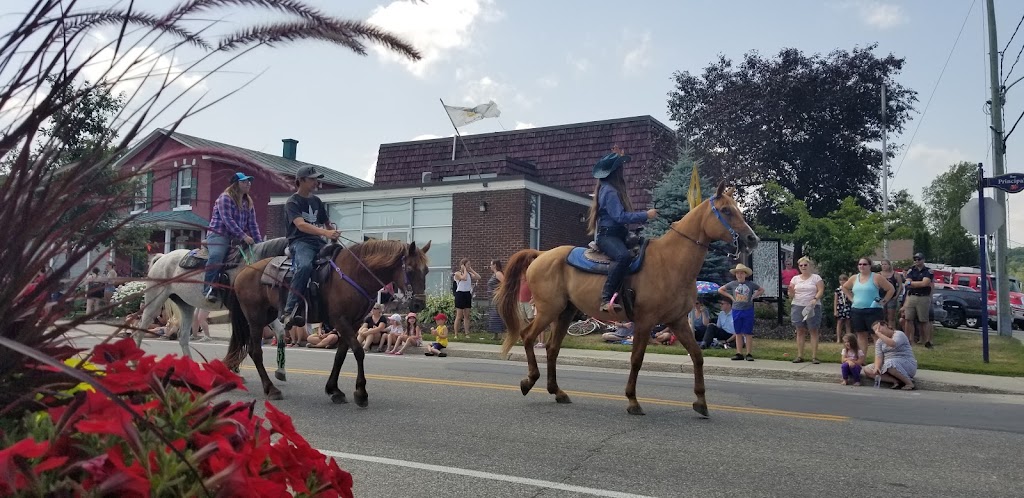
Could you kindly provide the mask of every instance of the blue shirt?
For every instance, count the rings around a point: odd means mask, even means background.
[[[731,312],[727,313],[723,311],[718,314],[717,321],[717,326],[723,330],[730,333],[735,333],[735,329],[733,323],[733,318]]]
[[[646,222],[647,218],[646,211],[636,211],[630,212],[625,210],[619,197],[617,190],[605,181],[601,181],[598,197],[598,227],[613,227]]]

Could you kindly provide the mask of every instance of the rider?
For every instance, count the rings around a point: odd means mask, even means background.
[[[296,193],[290,196],[286,204],[287,237],[293,261],[294,273],[291,284],[293,291],[289,293],[284,312],[281,317],[281,322],[287,327],[291,328],[296,312],[297,306],[302,299],[304,290],[307,286],[313,269],[312,264],[320,250],[325,244],[324,238],[336,241],[340,236],[340,232],[336,230],[330,222],[326,206],[321,199],[312,193],[318,187],[319,179],[325,177],[312,166],[302,166],[295,175]]]
[[[630,254],[624,242],[628,234],[626,225],[646,222],[657,217],[657,210],[635,211],[629,198],[621,167],[632,159],[625,154],[620,146],[614,145],[610,153],[597,162],[593,169],[593,176],[598,179],[589,213],[588,233],[593,234],[600,250],[611,259],[607,279],[602,292],[600,311],[605,312],[618,312],[623,309],[618,302],[610,304],[613,294],[617,292],[628,269]]]
[[[237,171],[230,178],[229,186],[225,190],[215,201],[207,236],[208,256],[204,281],[204,294],[209,302],[214,303],[219,299],[213,292],[213,286],[225,258],[231,246],[240,241],[249,246],[263,240],[257,223],[253,200],[249,193],[251,188],[253,177]]]

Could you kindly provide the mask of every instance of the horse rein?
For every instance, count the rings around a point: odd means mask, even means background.
[[[372,303],[376,301],[360,286],[352,279],[345,274],[336,264],[332,258],[330,261],[331,266],[340,277],[354,287],[365,298]],[[388,294],[394,295],[394,283],[385,284],[360,258],[350,251],[350,255],[358,262],[361,267],[367,271],[376,281]],[[412,287],[405,255],[403,254],[401,261],[405,283],[405,293],[403,293],[403,301],[408,299],[412,294]],[[351,242],[358,243],[347,238],[341,237]]]
[[[732,237],[735,252],[730,252],[726,251],[726,255],[730,257],[735,258],[739,256],[740,250],[738,241],[739,235],[724,218],[713,202],[719,197],[717,195],[712,197],[708,201],[712,211],[723,226],[728,230]],[[703,247],[707,250],[716,250],[716,248],[711,247],[710,243],[701,242],[683,233],[670,224],[669,226],[670,230],[691,241],[698,246]]]

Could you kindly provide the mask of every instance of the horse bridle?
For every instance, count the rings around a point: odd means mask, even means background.
[[[739,239],[739,235],[725,219],[715,205],[715,202],[718,197],[717,195],[709,198],[709,204],[713,213],[720,222],[728,231],[732,237],[732,243],[734,248],[734,252],[726,252],[727,256],[733,258],[737,258],[740,252]],[[671,223],[669,227],[672,231],[701,247],[713,250],[710,243],[702,242],[691,237],[679,231]]]
[[[355,288],[357,292],[369,302],[371,307],[376,301],[366,290],[339,268],[332,257],[329,261],[331,266],[343,281],[348,283]],[[404,303],[410,299],[414,293],[410,276],[410,270],[407,263],[407,259],[405,254],[403,254],[401,261],[405,282],[404,293],[400,293],[402,296],[400,302]],[[350,253],[363,269],[372,276],[386,293],[394,296],[394,282],[386,284],[380,279],[376,275],[356,254]]]

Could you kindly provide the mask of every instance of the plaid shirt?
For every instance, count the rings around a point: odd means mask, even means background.
[[[254,206],[245,206],[241,209],[228,194],[222,194],[216,199],[208,230],[212,233],[216,233],[234,239],[243,239],[247,234],[257,243],[262,241],[262,237],[256,221]]]

